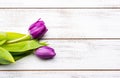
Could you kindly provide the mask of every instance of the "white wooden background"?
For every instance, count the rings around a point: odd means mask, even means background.
[[[60,77],[67,78],[120,78],[120,0],[11,0],[0,0],[0,31],[13,31],[23,33],[27,33],[27,30],[30,24],[37,20],[40,17],[44,20],[49,30],[43,39],[44,41],[48,41],[51,47],[55,48],[57,54],[55,58],[51,60],[41,60],[36,57],[32,54],[18,61],[14,64],[2,66],[0,66],[0,78],[55,78],[62,78]]]

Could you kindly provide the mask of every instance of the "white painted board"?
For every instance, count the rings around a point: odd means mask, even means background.
[[[13,7],[11,8],[20,7],[45,7],[49,8],[52,7],[56,8],[57,7],[119,7],[120,5],[120,1],[118,0],[11,0],[13,1],[9,0],[0,0],[0,7],[10,7],[8,8]]]
[[[84,71],[86,72],[82,71],[26,71],[28,72],[24,71],[3,71],[5,72],[0,72],[0,77],[3,78],[29,78],[27,77],[32,78],[62,78],[60,77],[65,78],[120,78],[120,72],[118,71],[106,71],[108,72],[104,71],[106,72],[102,71],[103,72],[99,71],[95,72],[97,71]]]
[[[42,60],[38,58],[34,55],[33,54],[26,57],[16,62],[15,64],[7,65],[0,66],[0,70],[52,70],[59,69],[57,70],[66,69],[75,69],[73,70],[82,69],[120,69],[120,40],[47,40],[50,45],[49,46],[53,47],[55,50],[57,54],[55,58],[50,60]]]
[[[28,33],[28,27],[34,22],[40,18],[45,21],[46,25],[48,28],[49,29],[47,35],[46,33],[46,38],[120,38],[120,10],[118,9],[0,9],[0,31],[13,31],[23,33]]]

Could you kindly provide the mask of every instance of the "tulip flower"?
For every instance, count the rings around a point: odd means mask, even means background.
[[[29,35],[28,33],[27,35],[17,39],[6,42],[8,43],[12,43],[20,41],[22,41],[30,39],[38,39],[44,36],[44,35],[48,30],[45,25],[44,21],[43,21],[40,19],[39,19],[31,25],[28,30],[29,31]]]
[[[53,48],[46,46],[44,46],[39,48],[35,51],[35,55],[42,59],[49,59],[53,58],[56,54]]]
[[[37,39],[42,37],[48,30],[45,25],[44,21],[41,21],[39,18],[37,21],[30,26],[29,31],[29,32],[32,37],[32,38]]]

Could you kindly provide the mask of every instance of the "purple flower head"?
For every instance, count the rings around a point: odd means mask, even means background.
[[[46,46],[42,46],[44,47],[39,48],[35,51],[35,55],[39,57],[40,58],[45,59],[49,59],[53,58],[56,54],[53,48]]]
[[[45,36],[44,35],[48,30],[45,25],[44,21],[43,21],[40,19],[39,19],[29,27],[29,32],[32,37],[32,38],[37,39],[43,37],[41,36]]]

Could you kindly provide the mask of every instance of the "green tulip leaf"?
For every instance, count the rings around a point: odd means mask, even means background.
[[[27,55],[22,55],[18,56],[14,56],[15,61],[19,60],[25,57]]]
[[[12,43],[21,42],[22,41],[31,40],[31,36],[29,35],[25,35],[25,36],[15,39],[7,41],[7,43]]]
[[[28,50],[30,51],[20,52],[9,52],[13,55],[11,56],[18,56],[31,53],[34,51],[32,50]]]
[[[0,43],[0,45],[2,45],[8,40],[1,40]]]
[[[0,32],[0,40],[12,40],[23,37],[24,36],[26,35],[24,34],[13,32]]]
[[[26,35],[24,34],[13,32],[5,32],[7,36],[7,40],[12,40],[20,38]]]
[[[0,40],[6,40],[7,34],[4,32],[0,32]]]
[[[27,40],[31,40],[31,36],[29,35],[19,33],[13,32],[0,32],[0,41],[3,40],[7,40],[6,44],[7,43],[13,43]]]
[[[11,55],[12,54],[15,60],[16,61],[23,58],[24,57],[25,57],[31,54],[33,51],[28,51],[21,53],[16,53],[18,52],[14,53],[12,51]]]
[[[8,64],[16,62],[15,61],[12,55],[5,49],[1,47],[0,48],[0,64]]]
[[[2,47],[11,52],[24,52],[30,50],[36,49],[45,45],[39,43],[38,41],[34,40],[26,40],[28,41],[23,41],[15,43],[7,44],[2,45],[1,47]]]

